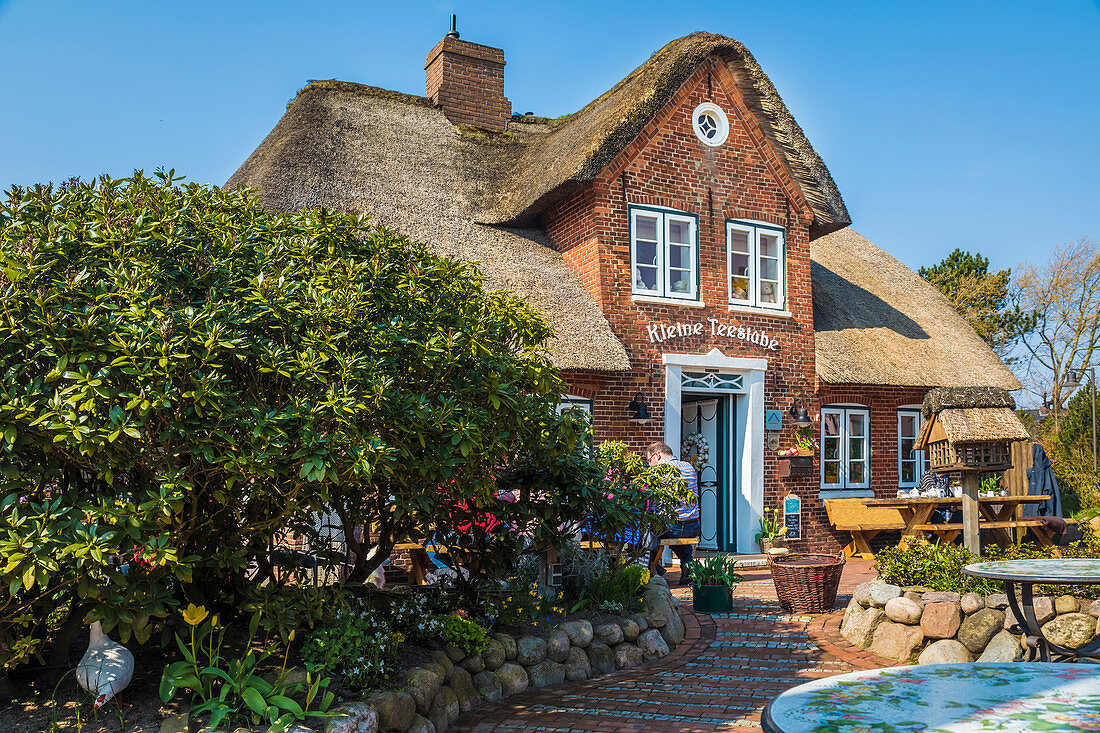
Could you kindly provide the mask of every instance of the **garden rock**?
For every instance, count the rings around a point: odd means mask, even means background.
[[[442,731],[447,729],[450,723],[454,722],[461,713],[456,693],[449,687],[444,686],[434,699],[427,717],[432,723],[437,731]]]
[[[979,594],[971,592],[963,595],[961,599],[961,608],[963,612],[968,615],[975,613],[985,607],[985,601]]]
[[[619,623],[622,633],[622,640],[629,641],[635,641],[641,632],[641,629],[635,620],[627,618],[629,619],[622,619]]]
[[[544,687],[548,685],[561,683],[565,680],[566,672],[565,665],[546,659],[541,662],[528,668],[527,673],[531,687]]]
[[[624,632],[622,628],[618,623],[610,622],[595,627],[594,632],[594,638],[598,641],[604,644],[611,645],[618,644],[624,640]],[[634,638],[638,638],[636,634]]]
[[[358,702],[356,703],[346,703],[336,708],[334,712],[345,714],[338,717],[328,718],[325,728],[325,733],[376,733],[378,729],[378,714],[373,707],[365,703]]]
[[[919,623],[922,613],[922,607],[917,601],[904,597],[895,598],[888,601],[884,609],[887,616],[890,620],[902,624],[915,625]]]
[[[565,631],[561,629],[555,629],[550,633],[546,642],[546,658],[555,663],[559,663],[564,661],[568,653],[570,646],[569,638]]]
[[[1054,608],[1057,615],[1076,613],[1080,611],[1080,605],[1078,601],[1075,597],[1068,595],[1062,595],[1054,598]]]
[[[484,668],[491,671],[497,669],[506,661],[507,655],[504,645],[499,641],[495,639],[490,639],[487,643],[485,650],[481,654],[482,660],[484,664]]]
[[[1100,600],[1094,600],[1086,607],[1082,609],[1082,611],[1094,617],[1100,618]]]
[[[365,701],[374,708],[378,716],[378,727],[380,731],[389,732],[405,731],[411,723],[416,711],[415,701],[406,691],[375,691]]]
[[[161,722],[160,733],[190,733],[190,720],[188,714],[184,714],[172,715],[166,718]]]
[[[1034,598],[1033,607],[1037,621],[1041,626],[1054,618],[1055,614],[1053,599],[1048,596],[1042,596]]]
[[[490,671],[483,671],[473,676],[472,681],[475,689],[481,698],[491,703],[500,700],[503,694],[502,686],[500,681],[495,673]]]
[[[961,599],[959,594],[955,592],[933,591],[922,594],[922,601],[927,604],[932,603],[959,603]]]
[[[647,584],[643,599],[650,611],[646,620],[646,626],[661,629],[661,635],[669,646],[675,646],[683,640],[686,634],[686,629],[674,599],[667,588],[653,585],[651,580],[651,584]],[[645,631],[646,627],[639,630]]]
[[[665,626],[667,622],[667,620],[664,614],[656,613],[651,613],[646,616],[647,623],[650,629],[659,629]]]
[[[495,672],[502,689],[502,695],[505,697],[525,691],[529,684],[529,680],[526,670],[518,664],[513,662],[506,662]]]
[[[886,613],[880,608],[867,608],[866,610],[853,614],[847,626],[841,629],[842,636],[851,643],[863,649],[868,649],[873,639],[873,634],[878,625],[886,620]]]
[[[934,639],[945,639],[953,637],[959,629],[962,618],[960,603],[956,601],[946,601],[944,602],[932,602],[925,605],[920,622],[921,629],[925,636]]]
[[[1001,629],[990,641],[976,661],[993,663],[1017,661],[1022,655],[1022,649],[1019,639],[1014,635]]]
[[[444,681],[449,681],[453,672],[454,664],[446,653],[440,650],[433,650],[430,654],[431,661],[443,669],[444,677]]]
[[[646,631],[648,628],[648,623],[643,615],[635,615],[630,617],[632,621],[637,624],[639,629],[639,633]]]
[[[959,628],[958,633],[958,641],[964,645],[969,651],[975,654],[981,653],[993,637],[1002,630],[1006,615],[1001,611],[987,608],[979,611],[967,617]]]
[[[510,635],[502,633],[494,633],[490,635],[492,639],[498,642],[503,646],[505,653],[505,660],[512,660],[516,658],[517,654],[517,644],[515,639]]]
[[[481,654],[473,654],[467,656],[459,663],[461,668],[463,668],[471,673],[477,673],[483,670],[485,667]]]
[[[870,588],[874,581],[867,581],[856,586],[853,592],[852,599],[861,606],[865,608],[870,605]]]
[[[520,637],[516,642],[517,650],[516,659],[519,664],[526,666],[537,664],[546,658],[547,649],[547,645],[546,641],[540,638],[528,636]]]
[[[869,592],[869,605],[880,609],[884,608],[886,604],[890,599],[902,596],[902,589],[898,586],[891,584],[876,582],[871,585]]]
[[[845,610],[844,616],[841,624],[841,628],[845,627],[849,622],[852,615],[859,613],[865,610],[865,607],[860,604],[853,598],[849,603]]]
[[[985,605],[987,608],[1000,609],[1004,609],[1008,607],[1008,599],[1006,594],[1002,593],[993,593],[985,598]]]
[[[598,640],[593,640],[585,650],[592,669],[596,674],[608,674],[616,670],[615,661],[615,655],[611,647]]]
[[[918,659],[918,664],[957,663],[972,662],[973,658],[969,650],[961,643],[953,639],[943,639],[932,643],[922,651]]]
[[[874,632],[870,651],[878,656],[898,661],[908,661],[916,650],[920,648],[924,641],[924,636],[919,627],[887,621],[878,625]]]
[[[592,668],[585,648],[573,646],[571,647],[564,664],[566,671],[566,679],[570,681],[580,681],[588,679],[592,674]]]
[[[902,597],[913,601],[919,603],[923,605],[923,593],[915,591],[904,591]]]
[[[644,653],[639,647],[632,643],[628,642],[624,642],[615,647],[614,651],[616,668],[622,670],[634,669],[643,663],[644,659]]]
[[[447,646],[443,649],[452,662],[459,662],[466,654],[461,648],[454,646]]]
[[[650,629],[639,636],[637,644],[643,653],[643,657],[645,661],[651,661],[665,657],[669,654],[669,647],[662,635],[660,629]]]
[[[467,712],[473,709],[474,706],[480,702],[478,693],[473,684],[471,673],[462,667],[456,667],[453,679],[450,685],[455,692],[462,712]]]
[[[565,631],[572,646],[582,648],[587,647],[592,640],[594,635],[594,630],[591,622],[584,620],[574,621],[563,623],[561,628]]]
[[[418,714],[414,715],[413,719],[406,731],[406,733],[437,733],[436,729],[432,722]]]
[[[407,673],[405,689],[415,702],[417,711],[425,715],[430,709],[433,700],[442,687],[444,676],[433,664],[437,669],[431,669],[426,667],[414,668]]]
[[[1042,626],[1042,633],[1053,644],[1070,648],[1078,648],[1088,643],[1095,635],[1097,631],[1097,620],[1088,614],[1076,613],[1069,613],[1055,618]]]

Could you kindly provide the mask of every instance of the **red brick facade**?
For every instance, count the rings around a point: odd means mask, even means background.
[[[445,36],[428,54],[425,67],[426,77],[426,96],[442,108],[447,118],[454,124],[463,124],[491,130],[504,131],[511,116],[511,104],[504,94],[504,54],[502,50]]]
[[[872,413],[872,482],[877,495],[893,495],[897,489],[896,407],[921,401],[925,389],[818,387],[816,379],[809,242],[810,207],[760,129],[725,64],[703,62],[637,137],[590,185],[552,206],[543,223],[550,238],[591,293],[627,351],[633,369],[627,373],[570,372],[566,376],[571,393],[592,399],[597,439],[621,439],[639,451],[647,443],[665,438],[665,367],[661,359],[666,353],[702,355],[717,347],[725,356],[768,360],[764,381],[764,408],[784,410],[785,428],[779,436],[782,448],[794,445],[787,409],[795,398],[804,399],[809,413],[816,417],[822,403],[856,402],[870,406]],[[659,206],[694,215],[698,218],[699,299],[705,306],[644,302],[633,296],[628,219],[628,205]],[[728,307],[726,220],[758,220],[784,227],[786,240],[786,313]],[[846,542],[829,529],[820,495],[817,459],[812,476],[779,478],[776,451],[764,448],[763,507],[779,507],[781,497],[793,492],[803,499],[803,540],[792,544],[796,550],[838,550]],[[692,110],[708,100],[720,106],[729,119],[729,137],[721,147],[708,147],[693,133]],[[778,343],[774,349],[711,332],[717,323],[764,332]],[[703,331],[654,342],[647,328],[659,324],[704,323]],[[640,390],[654,419],[644,426],[630,421],[627,405]]]

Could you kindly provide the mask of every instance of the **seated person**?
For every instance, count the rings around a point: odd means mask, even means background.
[[[694,467],[688,462],[674,459],[671,448],[664,442],[656,442],[647,447],[647,459],[650,466],[662,463],[669,463],[677,468],[695,498],[693,503],[676,507],[677,520],[667,532],[653,540],[651,547],[650,566],[651,573],[663,575],[665,570],[660,560],[661,540],[675,538],[692,538],[700,536],[700,519],[698,499],[698,479]],[[680,561],[681,572],[680,585],[690,584],[690,576],[687,570],[687,564],[693,559],[693,545],[672,545],[671,549]]]

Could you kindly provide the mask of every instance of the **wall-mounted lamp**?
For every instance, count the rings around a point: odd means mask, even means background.
[[[628,404],[628,408],[631,412],[630,420],[634,422],[644,423],[648,422],[651,418],[645,403],[645,395],[639,390],[636,394],[633,400]]]
[[[792,418],[792,424],[799,427],[803,427],[811,425],[812,421],[808,414],[803,399],[795,399],[792,403],[788,411]]]

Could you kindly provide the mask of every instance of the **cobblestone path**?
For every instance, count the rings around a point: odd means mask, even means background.
[[[737,588],[733,613],[711,616],[691,612],[691,591],[672,587],[684,606],[688,637],[669,657],[642,669],[617,673],[581,683],[569,683],[528,691],[461,717],[452,729],[468,733],[530,731],[614,733],[622,731],[688,732],[701,731],[759,732],[761,709],[779,692],[809,679],[893,664],[851,647],[838,634],[840,611],[820,616],[787,616],[779,609],[768,572],[745,572],[745,581]],[[872,577],[866,561],[848,560],[840,592],[847,595],[855,585]],[[838,608],[847,604],[848,595],[838,597]],[[665,577],[675,582],[674,572]]]

